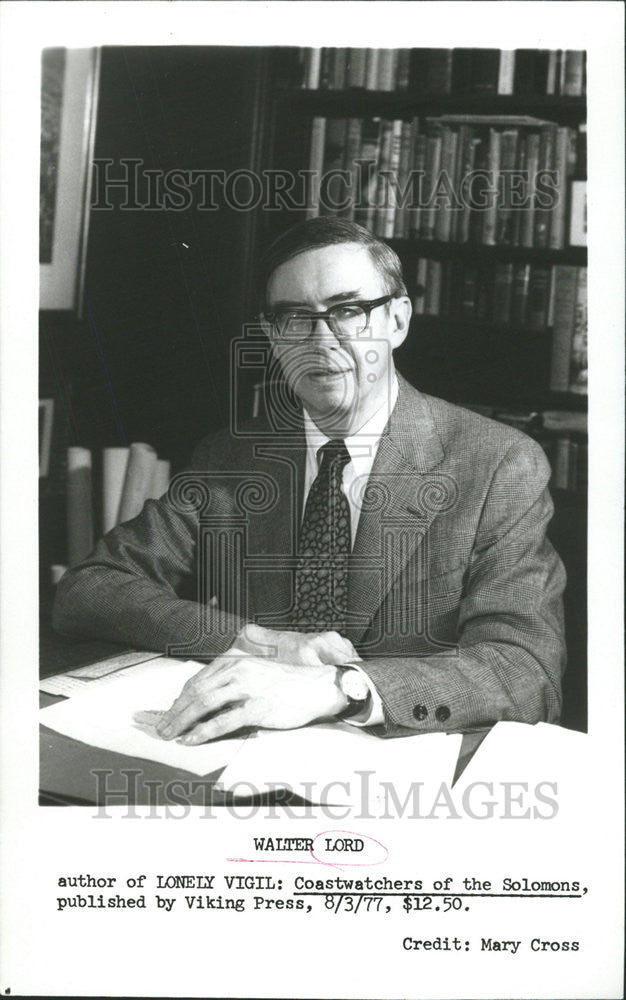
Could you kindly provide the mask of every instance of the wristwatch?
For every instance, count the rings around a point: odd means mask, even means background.
[[[371,703],[371,690],[362,672],[350,665],[336,667],[335,681],[339,689],[347,700],[348,704],[336,717],[340,719],[345,719],[353,717],[366,711]]]

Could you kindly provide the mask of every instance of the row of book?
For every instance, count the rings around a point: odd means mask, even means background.
[[[336,214],[358,222],[382,238],[421,239],[487,245],[506,245],[555,249],[586,244],[586,125],[577,129],[523,116],[449,116],[422,119],[340,118],[312,118],[309,168],[313,186],[308,216]]]
[[[432,49],[323,48],[319,49],[301,49],[300,54],[301,86],[309,90],[342,90],[355,88],[373,91],[410,91],[415,94],[436,95],[447,94],[526,95],[583,96],[586,88],[585,52],[571,50]]]
[[[520,327],[538,331],[552,328],[552,349],[550,379],[550,390],[560,392],[587,394],[588,345],[587,268],[568,265],[556,265],[552,267],[532,266],[526,263],[500,262],[493,267],[473,265],[459,260],[436,260],[420,257],[415,268],[415,291],[413,301],[415,314]]]
[[[128,448],[104,448],[102,458],[102,533],[106,534],[113,527],[138,515],[147,499],[158,499],[167,491],[170,477],[170,462],[159,458],[150,444],[134,443]],[[67,455],[67,557],[70,568],[82,561],[92,550],[96,533],[92,476],[92,452],[84,447],[69,447]]]
[[[552,473],[550,486],[560,489],[582,492],[587,490],[588,449],[587,436],[587,413],[575,411],[515,412],[481,405],[470,405],[469,408],[521,430],[534,438],[542,445],[550,462]]]

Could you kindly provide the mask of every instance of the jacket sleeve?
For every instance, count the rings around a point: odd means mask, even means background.
[[[199,603],[197,597],[199,584],[197,563],[198,517],[192,512],[181,512],[166,498],[147,501],[137,517],[115,528],[99,541],[91,555],[77,567],[67,572],[58,585],[52,617],[53,627],[60,633],[75,637],[109,639],[135,647],[199,658],[211,658],[227,650],[245,622],[240,617],[218,610],[208,594],[204,603]]]
[[[464,583],[459,612],[457,646],[453,650],[426,656],[364,659],[361,665],[377,688],[383,703],[384,727],[380,735],[401,735],[410,732],[457,731],[503,720],[527,722],[558,721],[561,708],[561,678],[565,663],[562,594],[566,580],[562,563],[545,534],[554,507],[547,489],[549,467],[542,449],[528,438],[516,442],[498,465],[486,495]]]

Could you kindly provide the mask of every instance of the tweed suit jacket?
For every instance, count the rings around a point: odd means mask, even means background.
[[[384,736],[420,731],[458,731],[503,720],[558,722],[565,655],[562,604],[565,572],[545,533],[553,508],[547,488],[549,466],[541,447],[521,432],[419,392],[399,377],[399,398],[381,439],[367,485],[350,562],[346,633],[362,657],[362,666],[381,695],[385,722],[377,731]],[[141,515],[106,534],[86,561],[66,574],[59,584],[53,616],[55,629],[74,636],[105,638],[205,661],[226,650],[246,621],[283,629],[290,624],[297,534],[302,508],[305,456],[304,434],[298,428],[288,439],[274,433],[235,437],[225,430],[206,439],[197,447],[189,470],[174,479],[165,498],[147,502]]]

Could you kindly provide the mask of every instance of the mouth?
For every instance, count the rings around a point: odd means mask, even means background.
[[[310,378],[326,380],[324,379],[339,379],[351,373],[352,369],[348,368],[344,369],[328,368],[319,368],[311,368],[307,373]]]

